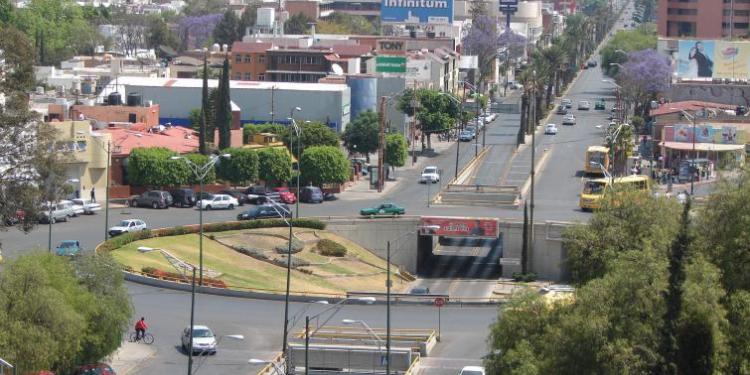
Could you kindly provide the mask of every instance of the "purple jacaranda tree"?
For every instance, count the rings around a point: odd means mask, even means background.
[[[472,20],[472,24],[468,34],[462,39],[463,50],[465,55],[474,55],[478,56],[479,73],[479,83],[492,74],[493,62],[497,55],[499,50],[507,46],[509,52],[512,47],[525,44],[526,40],[523,36],[514,33],[510,31],[499,33],[497,23],[494,18],[487,16],[480,16]]]
[[[616,78],[617,83],[622,87],[622,95],[629,101],[635,104],[635,109],[641,116],[645,116],[649,101],[656,99],[657,95],[663,92],[669,88],[671,81],[672,69],[669,61],[667,57],[652,49],[646,49],[629,53],[627,61],[625,62]]]
[[[199,16],[189,16],[182,18],[179,22],[179,34],[182,40],[184,48],[196,48],[205,47],[206,42],[211,38],[214,29],[223,16],[220,12],[216,14],[210,14]]]

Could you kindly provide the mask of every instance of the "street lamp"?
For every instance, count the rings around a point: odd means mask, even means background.
[[[183,160],[199,180],[200,187],[199,192],[199,199],[203,194],[203,190],[204,180],[208,173],[219,160],[221,157],[230,158],[231,154],[224,154],[220,155],[212,155],[207,163],[201,166],[197,165],[187,158],[180,156],[172,156],[169,160]],[[194,266],[192,267],[191,294],[190,323],[190,346],[188,354],[188,375],[192,375],[193,355],[193,332],[195,305],[195,288],[196,270]],[[199,222],[199,255],[200,285],[202,285],[203,273],[203,210],[198,200]]]
[[[617,118],[619,122],[625,122],[625,110],[621,100],[621,93],[622,87],[612,80],[603,79],[602,82],[607,83],[613,85],[616,89],[616,106],[618,110]],[[610,65],[614,65],[618,66],[622,68],[622,65],[617,63],[610,63]]]
[[[0,359],[0,374],[4,373],[2,371],[3,366],[4,367],[9,368],[13,370],[13,375],[16,375],[17,371],[16,367],[6,361],[1,358]]]
[[[349,325],[358,324],[362,326],[367,330],[369,334],[373,336],[378,346],[378,351],[382,351],[381,343],[383,340],[372,329],[364,320],[342,319],[342,324]],[[390,366],[389,361],[389,353],[387,353],[386,361],[386,365],[389,367]],[[386,374],[390,373],[387,369]]]
[[[49,226],[48,229],[48,252],[52,252],[52,231],[53,217],[52,211],[54,203],[55,202],[49,201],[47,203],[48,213],[47,211],[48,218],[47,216]],[[50,194],[49,194],[48,198],[57,200],[56,194],[53,194],[55,174],[56,173],[52,172],[48,178],[50,187],[48,190]],[[69,179],[64,182],[67,183],[77,183],[80,181],[77,179]]]
[[[248,360],[248,363],[251,364],[261,365],[263,364],[268,365],[270,364],[277,375],[284,375],[284,372],[272,361],[264,360],[253,358]]]
[[[675,108],[669,108],[672,110],[678,110],[687,118],[692,122],[692,151],[693,157],[690,164],[690,175],[691,173],[690,182],[690,194],[692,197],[694,192],[695,166],[695,159],[697,159],[696,150],[696,114],[690,114],[683,109]]]
[[[454,179],[457,179],[458,173],[459,156],[460,142],[460,131],[458,136],[456,138],[457,143],[456,148],[456,159]],[[463,109],[462,102],[452,95],[448,93],[439,93],[447,97],[459,106],[459,113],[463,118]],[[464,87],[464,98],[465,96],[465,85]],[[463,130],[460,126],[458,130]],[[462,119],[458,120],[462,122]],[[463,84],[466,85],[466,83]]]
[[[300,129],[295,120],[292,116],[294,110],[301,111],[300,107],[295,107],[290,114],[290,118],[289,119],[296,137],[297,137],[297,172],[296,183],[297,187],[296,208],[296,218],[299,218],[299,204],[301,189],[300,184],[301,166],[300,161],[301,157],[300,150],[301,150],[300,145],[301,135]]]

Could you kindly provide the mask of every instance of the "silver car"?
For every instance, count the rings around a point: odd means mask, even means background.
[[[45,205],[39,212],[39,219],[40,223],[46,223],[53,224],[59,221],[68,221],[68,218],[76,216],[76,215],[73,209],[72,203],[68,201],[53,203]]]

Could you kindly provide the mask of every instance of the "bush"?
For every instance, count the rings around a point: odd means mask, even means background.
[[[146,274],[156,274],[154,273],[158,270],[156,268],[148,266],[141,268],[141,272],[142,272]]]
[[[293,236],[292,237],[291,245],[292,243],[291,253],[294,254],[298,253],[304,249],[305,243]],[[274,247],[275,251],[280,254],[286,254],[289,250],[288,241],[282,245],[278,245]]]
[[[298,257],[292,256],[291,261],[291,268],[296,269],[299,267],[303,267],[311,265],[309,262],[303,259]],[[282,255],[280,258],[272,260],[272,263],[278,266],[286,268],[288,260],[286,255]]]
[[[317,251],[322,255],[327,256],[338,257],[342,257],[346,255],[347,251],[346,247],[332,240],[328,239],[322,239],[318,241],[316,247]]]
[[[532,282],[536,280],[537,278],[537,274],[533,272],[524,273],[518,272],[516,272],[512,274],[514,281],[519,282]]]

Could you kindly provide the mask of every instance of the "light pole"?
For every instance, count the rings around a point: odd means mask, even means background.
[[[378,351],[382,351],[382,345],[380,344],[384,341],[380,337],[364,320],[346,319],[342,319],[342,324],[349,325],[358,324],[365,328],[368,333],[373,336],[378,346]],[[389,358],[387,355],[386,360],[386,364],[389,368]],[[386,374],[390,373],[387,369]]]
[[[531,144],[531,158],[530,181],[530,193],[529,232],[529,253],[533,254],[534,244],[534,211],[535,205],[534,201],[535,175],[535,135],[537,126],[536,105],[536,71],[532,70],[532,94],[531,96],[534,109],[532,112],[533,117],[532,121]]]
[[[200,185],[199,198],[203,193],[204,179],[212,167],[218,162],[221,157],[230,158],[231,154],[224,154],[222,155],[212,155],[208,162],[201,166],[197,165],[185,157],[179,156],[173,156],[169,158],[172,160],[183,160],[199,180]],[[193,273],[191,283],[191,298],[190,321],[190,342],[188,354],[188,375],[192,375],[193,355],[193,332],[195,305],[195,288],[196,270],[194,266],[192,268]],[[200,285],[202,285],[203,273],[203,210],[200,199],[198,202],[199,220],[199,255]]]
[[[672,109],[677,109],[687,118],[692,122],[692,159],[690,163],[690,175],[691,173],[690,182],[690,194],[692,197],[694,193],[695,167],[695,160],[697,159],[696,150],[696,135],[697,137],[696,128],[696,117],[695,113],[691,115],[684,110],[676,108],[669,108]]]
[[[300,129],[296,122],[294,118],[290,116],[289,120],[290,120],[293,130],[297,139],[297,166],[296,187],[297,191],[296,198],[296,212],[295,214],[296,218],[299,218],[299,204],[301,188],[300,185],[301,165],[300,163],[301,157],[300,150],[301,150],[300,146],[301,134]],[[300,107],[295,107],[289,115],[293,115],[293,110],[301,111]]]
[[[460,101],[452,95],[448,93],[441,93],[439,94],[447,96],[451,100],[457,105],[459,109],[459,113],[461,117],[459,120],[459,136],[456,137],[457,144],[456,147],[456,159],[454,179],[457,179],[458,173],[459,156],[460,142],[460,131],[462,128],[460,125],[463,120],[463,109],[462,102]],[[464,97],[465,95],[465,83],[464,85]]]
[[[13,371],[13,375],[16,375],[17,371],[16,367],[1,358],[0,359],[0,374],[4,373],[2,371],[2,369],[3,367],[12,369]]]
[[[616,89],[616,96],[617,118],[618,122],[625,122],[625,111],[624,106],[621,99],[621,91],[622,87],[613,81],[611,80],[602,80],[602,82],[612,84]],[[618,63],[610,63],[611,67],[612,65],[619,66],[620,68],[624,67]]]
[[[52,253],[52,232],[53,220],[55,220],[52,213],[55,203],[57,200],[57,192],[54,186],[56,177],[56,173],[52,172],[48,178],[49,182],[49,186],[48,191],[49,193],[48,198],[55,201],[48,201],[47,204],[48,212],[47,210],[48,228],[48,252]],[[64,182],[67,183],[76,183],[80,181],[77,179],[69,179]]]

